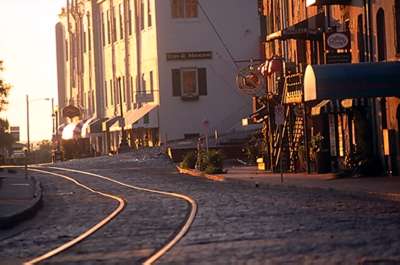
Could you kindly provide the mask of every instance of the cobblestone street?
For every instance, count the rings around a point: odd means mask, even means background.
[[[186,194],[196,200],[199,208],[195,221],[187,235],[174,248],[158,261],[159,264],[400,264],[400,207],[399,202],[387,200],[371,195],[322,189],[314,189],[273,185],[261,185],[257,187],[247,182],[234,181],[224,182],[214,182],[201,178],[179,175],[172,164],[164,156],[127,154],[119,156],[70,161],[56,165],[58,166],[90,171],[141,187]],[[49,260],[46,264],[137,264],[168,240],[179,228],[188,212],[188,204],[181,200],[132,190],[91,178],[68,173],[82,182],[102,191],[122,195],[128,203],[123,213],[82,243]],[[114,208],[115,203],[84,191],[64,180],[53,177],[37,175],[44,188],[44,206],[34,218],[8,231],[0,231],[0,264],[17,264],[51,249],[88,228]]]

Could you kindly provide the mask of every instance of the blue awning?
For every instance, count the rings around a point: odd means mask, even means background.
[[[304,77],[304,101],[332,99],[358,98],[363,97],[381,97],[400,96],[400,62],[384,62],[380,63],[339,64],[321,65],[311,65],[307,66]]]

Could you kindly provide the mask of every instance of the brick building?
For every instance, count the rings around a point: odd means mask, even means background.
[[[386,173],[400,175],[400,112],[399,108],[400,84],[399,66],[400,50],[400,1],[396,0],[298,0],[265,0],[259,3],[265,20],[263,48],[265,52],[266,62],[264,66],[268,92],[266,96],[258,100],[259,107],[264,104],[270,114],[265,121],[266,157],[271,169],[275,168],[283,161],[287,170],[296,171],[310,169],[321,171],[333,171],[349,167],[355,156],[361,156],[371,161],[379,161]],[[274,109],[275,105],[283,105],[285,110],[285,122],[282,130],[274,124]],[[277,146],[281,138],[284,143],[282,147]],[[310,158],[312,163],[305,163]]]

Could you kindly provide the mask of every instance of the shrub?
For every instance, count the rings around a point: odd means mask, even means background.
[[[210,174],[213,173],[222,173],[223,171],[223,156],[221,152],[219,151],[213,150],[211,150],[206,153],[205,153],[203,165],[205,172]]]
[[[186,153],[183,159],[183,160],[180,165],[182,168],[189,169],[194,169],[196,164],[197,158],[197,156],[195,152],[193,151]]]

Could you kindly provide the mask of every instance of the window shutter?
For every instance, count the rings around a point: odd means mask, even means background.
[[[199,68],[198,71],[198,79],[199,95],[207,95],[207,75],[206,68]]]
[[[172,69],[172,82],[173,92],[173,96],[181,96],[181,81],[180,70],[178,69]]]

